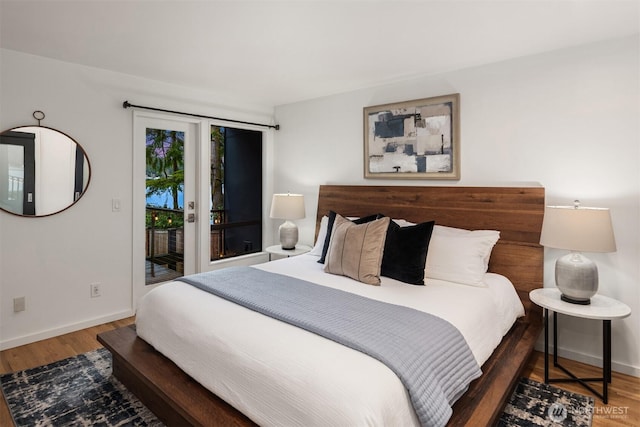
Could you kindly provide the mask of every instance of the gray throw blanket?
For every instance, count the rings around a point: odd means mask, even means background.
[[[451,405],[467,389],[470,382],[481,375],[481,371],[464,338],[456,328],[443,319],[414,309],[382,302],[298,279],[249,267],[234,267],[221,270],[188,276],[177,279],[253,310],[312,332],[364,353],[386,364],[400,379],[408,391],[417,416],[423,426],[445,426],[452,413]]]

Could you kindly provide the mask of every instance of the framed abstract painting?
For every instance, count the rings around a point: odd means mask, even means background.
[[[368,107],[364,107],[364,178],[405,179],[441,179],[460,180],[459,93],[435,97]]]

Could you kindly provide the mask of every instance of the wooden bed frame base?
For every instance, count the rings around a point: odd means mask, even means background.
[[[173,363],[136,335],[134,327],[124,327],[99,334],[98,339],[113,355],[113,374],[168,426],[256,426],[250,419],[196,382]],[[489,426],[494,425],[512,391],[542,329],[542,322],[530,323],[519,320],[482,368],[484,375],[472,383],[469,389],[453,407],[453,415],[448,426]]]
[[[483,375],[472,383],[467,391],[453,406],[453,414],[448,426],[489,426],[495,423],[520,376],[542,329],[542,312],[528,300],[528,292],[532,289],[542,287],[543,271],[543,251],[538,242],[544,209],[544,189],[540,187],[429,187],[321,186],[318,207],[318,221],[330,209],[345,215],[361,216],[376,212],[416,222],[434,219],[440,224],[471,229],[496,229],[501,231],[501,238],[491,257],[490,271],[501,273],[511,278],[525,307],[526,316],[518,320],[482,367]],[[97,335],[98,339],[113,355],[113,374],[168,426],[250,426],[255,424],[244,415],[196,382],[173,363],[137,336],[134,327],[125,327]]]

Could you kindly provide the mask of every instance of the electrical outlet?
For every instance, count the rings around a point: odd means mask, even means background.
[[[101,284],[99,283],[94,283],[90,285],[90,294],[92,298],[100,297],[101,295]]]
[[[14,312],[18,312],[25,311],[26,307],[26,301],[25,297],[15,297],[13,301]]]

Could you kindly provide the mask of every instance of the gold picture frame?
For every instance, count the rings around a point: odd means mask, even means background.
[[[452,94],[403,102],[364,107],[364,178],[399,179],[429,179],[460,180],[460,130],[459,103],[460,95]]]

